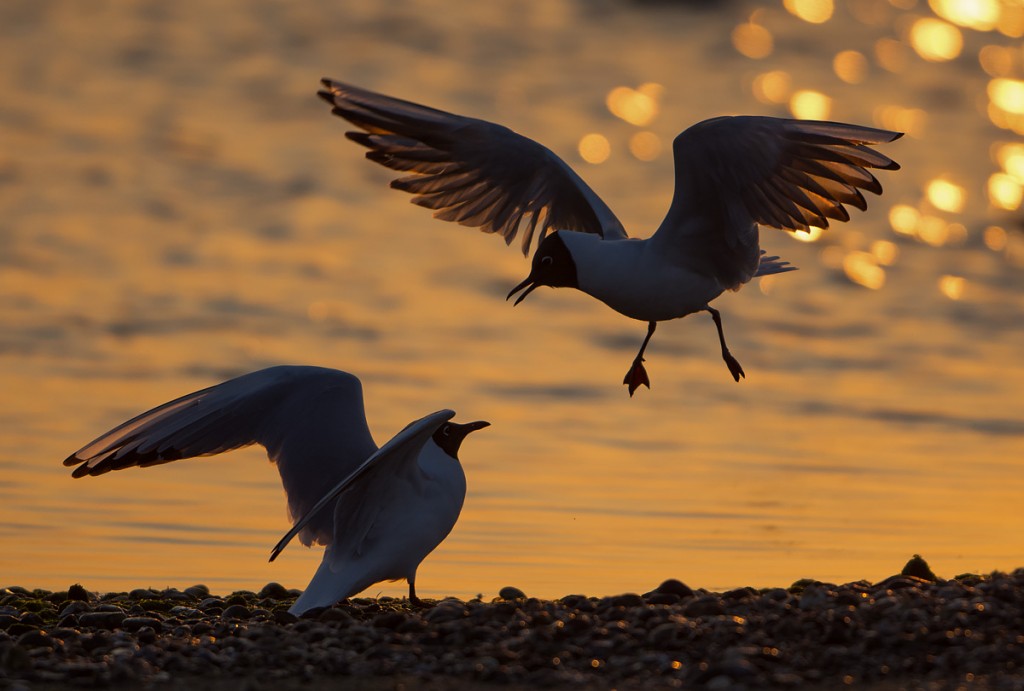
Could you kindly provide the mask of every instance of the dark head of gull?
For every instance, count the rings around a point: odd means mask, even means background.
[[[579,288],[576,265],[571,253],[559,233],[559,231],[545,237],[538,247],[533,257],[531,271],[525,280],[513,288],[507,296],[506,301],[518,292],[523,291],[516,299],[514,305],[518,305],[531,291],[540,286]]]
[[[478,421],[464,424],[447,422],[437,429],[433,435],[433,441],[448,455],[454,459],[458,460],[458,451],[464,439],[472,432],[491,425],[488,421]]]

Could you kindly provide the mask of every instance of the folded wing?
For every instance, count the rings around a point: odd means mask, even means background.
[[[502,235],[508,245],[522,232],[521,248],[525,256],[538,229],[538,243],[551,228],[595,233],[607,239],[627,237],[622,225],[607,206],[568,165],[546,147],[507,128],[482,120],[464,117],[386,96],[329,79],[321,80],[325,88],[317,93],[333,107],[332,111],[362,130],[348,132],[345,136],[368,148],[367,158],[389,168],[409,174],[392,181],[392,187],[414,194],[413,203],[435,210],[434,217]]]
[[[147,467],[186,458],[208,456],[255,444],[264,445],[271,461],[277,464],[286,493],[291,520],[304,515],[329,489],[355,469],[377,450],[366,422],[360,381],[355,376],[336,370],[316,367],[280,366],[253,372],[187,395],[147,411],[109,431],[68,457],[63,465],[76,466],[72,474],[75,478],[131,467]],[[299,538],[305,544],[329,544],[334,531],[330,516],[310,523]]]
[[[334,523],[333,553],[338,557],[360,553],[378,512],[387,505],[391,490],[400,482],[417,482],[420,474],[418,459],[423,447],[441,425],[455,416],[454,410],[440,410],[409,424],[355,470],[332,488],[296,522],[294,526],[273,548],[269,561],[274,561],[291,540],[322,514],[333,517]]]

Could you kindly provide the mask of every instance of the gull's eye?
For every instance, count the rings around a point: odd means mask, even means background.
[[[449,437],[451,428],[450,425],[446,424],[443,428],[442,430],[442,434]]]
[[[541,264],[547,266],[553,264],[553,257],[549,255],[550,256],[544,256],[541,260]]]

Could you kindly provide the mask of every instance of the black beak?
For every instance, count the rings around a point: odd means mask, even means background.
[[[525,299],[527,295],[535,289],[539,284],[535,283],[532,274],[512,289],[506,297],[506,301],[512,298],[512,296],[521,290],[523,291],[514,302],[514,306],[517,305]]]

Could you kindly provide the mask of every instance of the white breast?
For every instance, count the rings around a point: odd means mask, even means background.
[[[691,271],[657,253],[657,248],[648,241],[633,239],[614,241],[603,240],[592,234],[562,232],[561,236],[572,254],[576,264],[579,289],[596,298],[623,315],[642,321],[661,321],[682,317],[705,308],[708,303],[723,292],[722,286],[712,278]]]
[[[419,457],[419,465],[425,481],[421,489],[422,493],[418,499],[418,525],[412,530],[417,534],[417,540],[427,549],[417,558],[421,560],[445,538],[455,525],[461,512],[466,493],[466,478],[460,462],[448,455],[430,439],[425,445]]]

